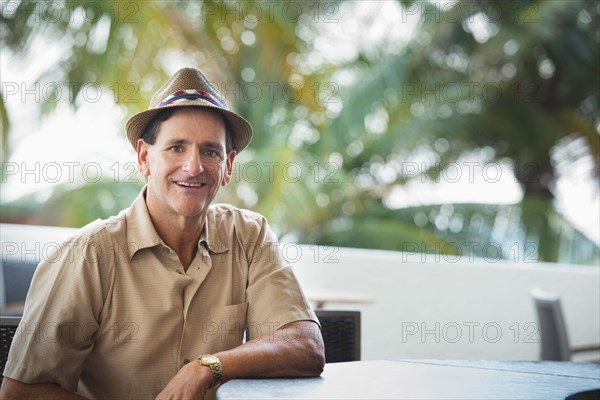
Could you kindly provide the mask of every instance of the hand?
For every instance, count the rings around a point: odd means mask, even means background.
[[[159,400],[192,399],[203,400],[207,391],[213,383],[213,376],[210,368],[202,365],[195,360],[183,366],[158,395],[155,399]]]

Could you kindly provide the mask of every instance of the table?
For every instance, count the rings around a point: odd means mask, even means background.
[[[321,291],[307,290],[305,293],[310,302],[315,304],[315,309],[322,309],[326,303],[356,304],[369,304],[375,302],[374,296],[365,293],[330,291]]]
[[[321,377],[312,378],[232,380],[222,385],[216,394],[218,400],[243,399],[465,399],[538,399],[542,400],[558,399],[562,400],[574,393],[600,388],[600,365],[559,362],[503,361],[401,360],[380,360],[327,364]],[[600,392],[579,400],[600,399]]]

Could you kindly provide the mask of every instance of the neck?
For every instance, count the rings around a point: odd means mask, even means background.
[[[149,213],[154,226],[158,234],[165,244],[175,251],[185,271],[186,271],[193,260],[195,258],[201,233],[204,227],[206,211],[199,216],[191,218],[184,217],[172,218],[163,215],[159,212],[154,212],[148,207]]]
[[[175,251],[185,271],[188,269],[196,255],[198,247],[198,243],[203,226],[203,223],[197,222],[195,224],[183,223],[184,224],[163,226],[156,228],[159,235],[163,240],[165,244]]]

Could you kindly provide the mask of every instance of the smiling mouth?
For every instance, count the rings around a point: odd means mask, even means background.
[[[204,186],[205,184],[206,183],[194,182],[178,181],[174,182],[179,186],[193,188],[200,188]]]

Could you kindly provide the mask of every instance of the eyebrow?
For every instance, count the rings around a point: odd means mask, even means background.
[[[209,147],[217,149],[223,149],[227,146],[223,146],[223,144],[218,142],[211,141],[201,142],[200,145],[202,147]],[[181,139],[172,139],[166,143],[167,146],[182,145],[188,145],[192,144],[189,140]]]
[[[224,149],[226,146],[219,142],[216,142],[208,141],[201,144],[201,145],[205,147],[210,147],[220,149]]]
[[[186,140],[182,139],[173,139],[169,141],[165,144],[168,146],[176,145],[189,144],[190,142]]]

